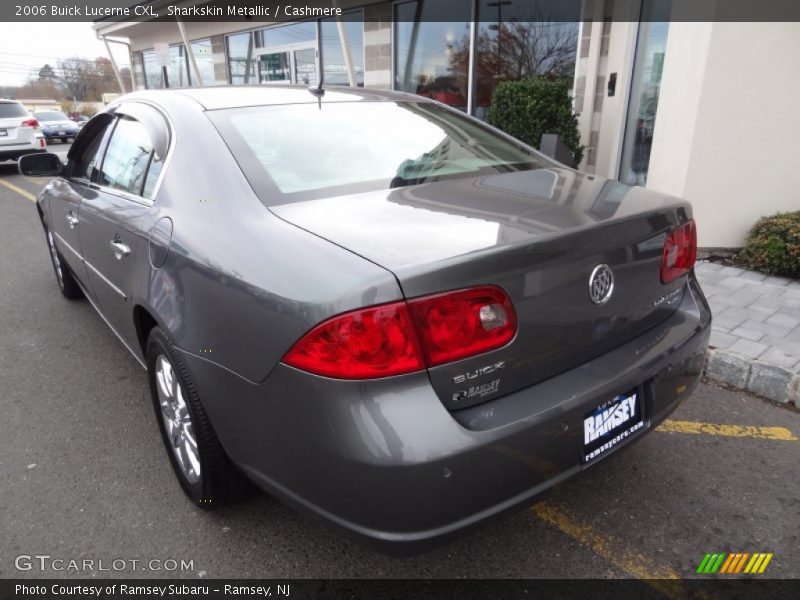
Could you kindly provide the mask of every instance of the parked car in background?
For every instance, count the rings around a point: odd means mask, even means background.
[[[79,115],[73,118],[73,120],[80,130],[81,129],[82,129],[85,124],[89,121],[89,117],[88,117],[84,115]]]
[[[80,129],[77,124],[61,111],[47,110],[37,111],[33,115],[41,125],[43,133],[47,141],[53,141],[58,140],[64,143],[71,141],[76,136]]]
[[[118,99],[86,125],[69,151],[66,169],[54,153],[25,157],[19,166],[22,174],[58,176],[41,191],[37,204],[59,289],[66,298],[87,297],[147,372],[157,423],[178,481],[196,506],[211,510],[241,497],[248,478],[266,491],[322,517],[386,551],[415,553],[469,530],[491,517],[528,504],[546,489],[610,457],[653,430],[688,397],[700,381],[710,330],[711,313],[694,273],[696,235],[691,206],[685,200],[575,171],[462,112],[419,96],[354,88],[310,92],[304,87],[246,86],[139,92]],[[658,458],[637,468],[659,473]]]
[[[39,152],[44,152],[46,148],[45,138],[38,122],[26,109],[22,104],[14,100],[0,99],[0,161],[11,160],[16,160],[22,155]]]

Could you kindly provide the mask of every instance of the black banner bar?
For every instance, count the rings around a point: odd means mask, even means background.
[[[349,9],[371,6],[364,14],[365,21],[382,21],[392,14],[393,3],[389,0],[201,0],[178,2],[167,0],[5,0],[0,3],[0,22],[56,22],[173,21],[177,18],[183,21],[203,21],[271,23],[340,16]],[[655,11],[646,10],[643,17],[641,0],[618,0],[612,5],[614,10],[604,16],[609,21],[675,21],[800,22],[800,0],[675,0],[653,4]],[[511,0],[503,6],[506,14],[518,12],[536,20],[558,22],[575,22],[590,18],[594,12],[592,0]],[[408,0],[419,3],[424,9],[410,12],[419,13],[421,21],[445,22],[457,11],[482,0]]]
[[[228,600],[282,599],[305,600],[445,600],[449,599],[496,600],[523,598],[534,600],[635,599],[640,600],[671,598],[776,600],[800,598],[800,581],[745,577],[729,579],[710,577],[705,579],[681,580],[535,580],[496,579],[492,580],[279,580],[138,580],[132,579],[0,580],[0,596],[3,600],[20,599],[43,600],[154,600],[158,598]]]

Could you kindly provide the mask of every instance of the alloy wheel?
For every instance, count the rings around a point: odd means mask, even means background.
[[[197,443],[190,413],[185,398],[184,392],[172,365],[166,356],[159,354],[156,359],[155,377],[159,403],[166,433],[170,446],[182,473],[189,482],[193,484],[199,482],[201,470]]]

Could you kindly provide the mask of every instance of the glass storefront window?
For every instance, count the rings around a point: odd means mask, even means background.
[[[148,89],[159,89],[163,87],[162,71],[154,50],[150,50],[141,52],[145,81],[145,87]]]
[[[211,39],[203,39],[190,42],[191,49],[194,56],[197,67],[200,74],[203,85],[215,85],[215,78],[212,51]],[[193,82],[197,84],[200,82]]]
[[[294,24],[263,29],[255,32],[256,44],[257,47],[264,48],[309,42],[313,44],[316,40],[316,24],[313,20]]]
[[[276,52],[274,53],[263,54],[259,56],[259,73],[260,83],[274,83],[278,82],[289,83],[291,75],[290,57],[288,52]]]
[[[550,79],[561,79],[571,83],[574,76],[578,41],[579,23],[548,21],[537,5],[527,0],[478,0],[478,26],[475,44],[475,79],[473,91],[473,116],[484,119],[496,88],[501,82],[531,77],[544,77]],[[469,52],[463,51],[463,60],[469,60]]]
[[[463,110],[467,109],[468,84],[469,42],[471,9],[469,0],[462,0],[455,2],[434,2],[430,0],[415,0],[395,5],[395,89],[425,96]]]
[[[321,19],[321,31],[322,63],[324,75],[324,81],[326,85],[349,85],[347,70],[337,23],[333,18]],[[363,88],[364,80],[363,10],[347,12],[341,18],[345,33],[346,41],[353,67],[357,85]]]
[[[229,78],[231,84],[252,84],[256,83],[254,50],[252,31],[243,33],[231,35],[227,37],[227,54]]]
[[[619,176],[620,181],[633,185],[645,185],[646,183],[660,91],[660,87],[669,27],[669,21],[660,22],[653,19],[654,15],[667,13],[672,0],[646,0],[640,24],[634,60],[634,70],[632,79]]]
[[[170,61],[167,68],[168,78],[168,83],[169,87],[182,87],[191,85],[189,74],[187,58],[184,46],[181,43],[180,45],[170,46]]]
[[[170,46],[170,61],[167,67],[168,87],[182,87],[191,85],[188,67],[188,58],[182,44],[178,45]],[[142,51],[142,60],[145,76],[145,85],[147,89],[159,89],[164,87],[163,71],[155,51]]]

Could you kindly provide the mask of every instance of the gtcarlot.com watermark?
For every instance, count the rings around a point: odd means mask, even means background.
[[[82,558],[79,559],[53,556],[47,554],[22,554],[15,557],[14,564],[17,571],[87,573],[137,571],[170,572],[194,571],[194,560],[189,560],[168,558],[164,559],[155,558],[151,559],[118,558],[108,559]]]

